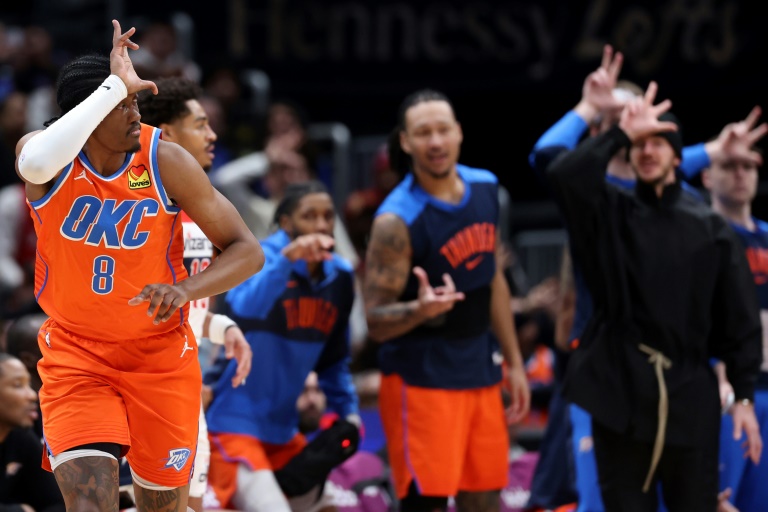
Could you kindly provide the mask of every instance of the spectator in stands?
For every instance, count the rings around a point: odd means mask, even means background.
[[[26,26],[23,32],[23,40],[14,60],[14,70],[16,90],[29,94],[40,88],[52,88],[55,83],[59,68],[62,63],[56,62],[54,58],[52,38],[46,29],[40,26]]]
[[[233,65],[223,62],[219,66],[207,73],[203,80],[204,95],[213,99],[219,103],[227,129],[220,132],[221,141],[231,152],[231,158],[238,158],[249,154],[255,150],[263,151],[261,126],[264,121],[261,114],[254,111],[252,104],[254,91],[250,90],[241,79],[240,71]]]
[[[173,26],[169,23],[162,21],[151,23],[142,33],[138,40],[139,48],[132,56],[132,61],[138,75],[148,80],[153,80],[165,77],[182,77],[200,84],[201,76],[201,71],[198,65],[187,56],[179,49],[178,36]]]
[[[20,360],[27,370],[30,376],[30,386],[37,394],[40,390],[42,383],[37,368],[37,364],[42,357],[38,342],[38,334],[41,326],[48,317],[42,313],[23,316],[11,322],[6,331],[6,350],[8,354]],[[39,413],[32,428],[41,440],[43,437],[42,418]]]
[[[272,233],[274,215],[278,203],[282,200],[286,188],[292,184],[307,182],[316,177],[316,154],[310,143],[302,142],[304,135],[294,124],[284,121],[278,121],[272,124],[278,130],[276,136],[268,138],[266,151],[255,152],[230,162],[217,170],[211,177],[213,183],[236,207],[252,232],[261,240]],[[345,228],[338,216],[334,224],[335,251],[357,267],[359,259]],[[253,192],[250,184],[256,179],[260,179],[265,197]]]
[[[13,184],[17,184],[19,180],[15,173],[15,151],[16,143],[26,132],[27,108],[27,95],[22,92],[15,91],[9,93],[4,99],[0,99],[0,188]]]
[[[9,354],[0,352],[0,512],[65,512],[64,501],[58,488],[54,476],[41,468],[42,448],[40,440],[30,428],[38,418],[37,394],[30,386],[30,376],[23,363]]]
[[[23,184],[19,182],[0,189],[0,318],[12,318],[31,312],[41,311],[34,297],[34,272],[36,257],[36,243],[37,239],[29,209],[26,203],[26,198]]]
[[[10,324],[5,334],[6,340],[6,350],[8,354],[20,360],[24,365],[30,376],[30,385],[37,394],[43,384],[37,370],[37,364],[42,356],[38,343],[38,334],[41,326],[48,317],[42,313],[38,314],[26,315],[15,320]]]
[[[11,41],[8,33],[8,29],[4,23],[0,20],[0,105],[9,94],[15,90],[13,67],[11,63],[14,53],[17,51]]]
[[[348,197],[344,207],[344,219],[353,244],[361,260],[365,257],[366,242],[369,235],[375,213],[385,198],[397,184],[400,179],[396,171],[391,168],[389,161],[388,147],[385,143],[379,148],[374,157],[372,168],[372,186],[366,189],[354,191]],[[365,265],[357,267],[362,271]]]
[[[324,494],[319,512],[386,512],[390,510],[394,500],[391,483],[387,466],[379,455],[359,450],[348,459],[332,469],[325,484]],[[297,401],[297,409],[299,413],[299,430],[311,440],[332,426],[337,417],[335,413],[326,413],[326,397],[318,382],[317,375],[312,371],[306,379],[304,390]],[[279,481],[288,476],[279,471],[276,474]]]

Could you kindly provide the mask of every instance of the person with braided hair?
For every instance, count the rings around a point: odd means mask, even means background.
[[[37,334],[42,357],[38,367],[42,383],[40,399],[47,456],[42,465],[54,473],[69,511],[118,511],[118,458],[126,456],[131,467],[138,511],[185,510],[197,441],[201,380],[194,333],[188,322],[189,302],[222,293],[260,270],[265,260],[261,248],[231,204],[212,187],[200,164],[180,146],[160,139],[160,130],[141,123],[136,93],[148,89],[158,93],[155,83],[138,78],[127,51],[139,48],[131,39],[136,29],[123,32],[114,19],[111,56],[85,55],[62,67],[57,84],[57,101],[63,116],[47,124],[47,129],[25,135],[17,145],[16,172],[23,181],[38,239],[35,284],[36,299],[49,318]],[[203,271],[189,278],[184,267],[181,209],[198,224],[222,254]]]

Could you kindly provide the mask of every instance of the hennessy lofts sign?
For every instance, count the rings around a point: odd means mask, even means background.
[[[266,0],[255,2],[244,0],[229,0],[227,49],[234,57],[267,69],[284,65],[317,65],[357,81],[355,65],[377,67],[385,74],[405,65],[408,72],[433,73],[437,70],[448,76],[457,72],[453,65],[481,73],[473,78],[496,77],[508,69],[506,81],[539,82],[569,71],[570,66],[598,62],[604,42],[610,42],[625,52],[629,70],[640,77],[654,75],[677,65],[723,67],[733,63],[740,52],[748,51],[747,42],[756,35],[748,26],[753,23],[746,10],[748,3],[735,0],[673,0],[653,2],[626,2],[617,0],[543,1],[538,2],[491,0],[457,2],[389,0]]]

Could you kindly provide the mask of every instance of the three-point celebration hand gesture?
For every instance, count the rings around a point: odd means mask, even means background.
[[[147,89],[151,89],[155,95],[159,92],[155,83],[151,81],[141,79],[137,76],[128,53],[128,49],[135,50],[140,47],[129,38],[136,32],[135,27],[131,27],[127,32],[121,34],[121,28],[118,20],[112,20],[113,28],[113,47],[110,53],[110,65],[111,73],[118,76],[125,84],[127,89],[128,95]]]
[[[619,125],[632,142],[657,133],[677,131],[677,124],[667,121],[659,121],[659,117],[671,108],[672,102],[668,99],[654,105],[658,87],[656,82],[652,81],[642,98],[637,98],[629,102],[622,112]]]

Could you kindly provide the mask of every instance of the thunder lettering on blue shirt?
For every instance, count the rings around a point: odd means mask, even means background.
[[[213,384],[214,399],[206,414],[209,431],[216,433],[234,433],[250,435],[269,443],[280,444],[288,442],[297,432],[298,418],[295,402],[303,389],[306,376],[313,370],[318,373],[320,385],[326,395],[329,409],[343,417],[358,412],[357,398],[349,370],[349,335],[348,322],[354,297],[353,271],[350,264],[337,255],[322,264],[323,276],[315,282],[309,275],[306,262],[302,259],[292,264],[280,251],[291,242],[285,231],[279,231],[262,242],[266,260],[263,270],[228,292],[226,298],[227,312],[243,331],[253,351],[252,369],[244,387],[232,388],[231,381],[236,369],[236,361],[219,361],[211,371],[218,377]],[[212,376],[206,374],[206,382],[211,382]],[[221,365],[226,365],[222,374]]]
[[[768,310],[768,223],[757,219],[753,219],[756,228],[754,232],[742,226],[732,223],[730,224],[741,240],[745,248],[747,259],[754,277],[754,281],[757,289],[760,308],[764,310]]]
[[[426,271],[432,286],[442,286],[444,273],[448,273],[454,281],[458,291],[464,292],[465,299],[456,303],[444,317],[425,323],[402,336],[384,343],[379,352],[380,368],[386,374],[398,373],[409,385],[448,389],[464,389],[482,387],[497,383],[501,378],[499,346],[490,331],[490,285],[496,270],[494,254],[499,211],[497,178],[489,171],[457,165],[458,175],[465,183],[465,195],[457,205],[438,200],[422,189],[411,173],[389,194],[377,212],[377,216],[388,213],[398,215],[408,227],[412,248],[412,266],[419,266]],[[418,281],[411,272],[405,289],[399,300],[407,301],[417,298]]]
[[[560,153],[574,149],[585,134],[589,126],[575,111],[569,111],[540,137],[529,156],[529,163],[539,177],[543,176],[547,167]],[[570,340],[580,337],[592,314],[593,306],[591,297],[577,264],[572,258],[576,296],[576,301],[573,324],[570,334]],[[686,178],[691,179],[711,164],[703,143],[693,145],[683,148],[682,157],[679,170]],[[624,179],[613,176],[606,175],[606,181],[617,187],[625,189],[632,189],[635,184],[635,180]],[[696,189],[683,181],[681,186],[685,192],[699,200],[705,200]],[[542,182],[549,183],[544,178]]]

